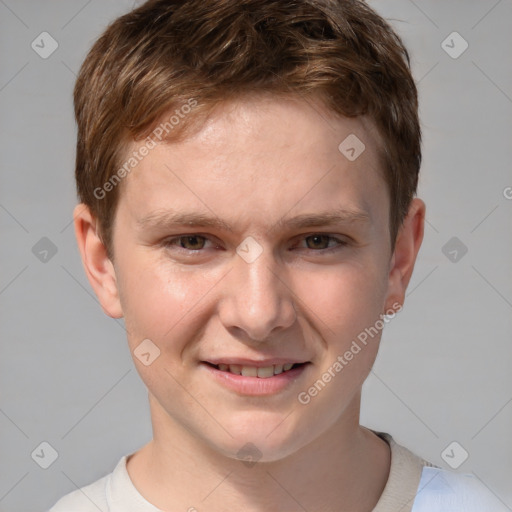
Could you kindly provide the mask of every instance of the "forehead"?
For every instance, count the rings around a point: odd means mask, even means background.
[[[374,218],[387,213],[388,199],[379,157],[379,138],[371,122],[364,118],[340,118],[328,112],[320,103],[309,100],[259,97],[234,101],[220,105],[196,131],[184,140],[156,145],[137,165],[125,179],[119,205],[136,221],[153,216],[158,212],[186,210],[242,223],[261,222],[262,230],[266,220],[268,227],[288,212],[296,214],[327,209],[344,210]]]

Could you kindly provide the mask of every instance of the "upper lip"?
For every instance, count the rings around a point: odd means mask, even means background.
[[[253,360],[244,358],[230,357],[225,357],[221,358],[215,358],[202,361],[215,365],[223,364],[230,365],[250,366],[259,368],[272,366],[275,365],[282,365],[291,363],[294,364],[300,364],[310,362],[291,358],[277,358],[267,359]]]

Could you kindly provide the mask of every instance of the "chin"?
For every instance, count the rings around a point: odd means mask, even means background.
[[[217,446],[217,450],[222,452],[225,456],[239,460],[263,462],[272,462],[284,459],[294,453],[313,440],[314,434],[311,429],[301,429],[292,414],[286,413],[255,412],[235,413],[232,421],[228,421],[223,424],[232,437],[223,437],[224,442]]]

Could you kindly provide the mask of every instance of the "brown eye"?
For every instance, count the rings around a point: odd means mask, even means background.
[[[199,250],[204,248],[205,242],[205,238],[201,236],[193,235],[195,236],[183,236],[178,239],[181,247],[188,250]]]
[[[179,249],[183,249],[187,251],[198,251],[205,248],[205,245],[207,241],[206,237],[199,235],[185,235],[166,240],[163,243],[163,245],[168,248],[177,247],[179,251]]]
[[[306,237],[307,244],[309,249],[324,249],[328,248],[329,240],[334,240],[332,236],[326,235],[317,234]]]

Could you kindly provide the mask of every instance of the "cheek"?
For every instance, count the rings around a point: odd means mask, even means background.
[[[301,322],[302,330],[318,344],[320,335],[325,346],[317,366],[316,379],[308,384],[298,398],[299,404],[314,403],[310,410],[322,415],[331,403],[346,404],[366,379],[377,355],[381,332],[381,320],[380,315],[383,311],[387,279],[386,272],[378,258],[369,257],[356,263],[340,265],[336,270],[332,268],[316,273],[314,279],[309,280],[310,286],[304,287],[300,295],[309,297],[305,302],[308,307],[304,309],[307,320]],[[335,417],[340,411],[334,407],[332,413]],[[311,331],[313,325],[316,332]]]
[[[159,347],[168,351],[179,352],[194,335],[194,330],[201,327],[198,314],[205,315],[204,307],[208,293],[223,276],[220,272],[177,270],[156,259],[141,258],[138,262],[135,258],[120,268],[120,294],[130,346],[133,350],[143,339],[149,338]]]
[[[297,276],[294,285],[294,290],[304,307],[303,312],[321,332],[336,345],[342,345],[350,338],[357,335],[361,330],[374,323],[383,309],[387,282],[387,274],[378,260],[367,257],[357,262],[352,262],[318,269],[313,273],[305,273],[301,276]]]
[[[315,428],[329,425],[338,418],[359,390],[367,377],[376,358],[382,329],[380,315],[383,311],[387,278],[380,265],[370,265],[367,261],[364,265],[340,267],[338,272],[329,271],[315,279],[315,286],[310,287],[309,304],[314,314],[309,313],[310,322],[300,322],[305,333],[313,322],[323,340],[325,349],[322,353],[314,376],[297,395],[297,401],[309,417],[320,423]],[[318,342],[319,334],[312,332],[310,336]]]

